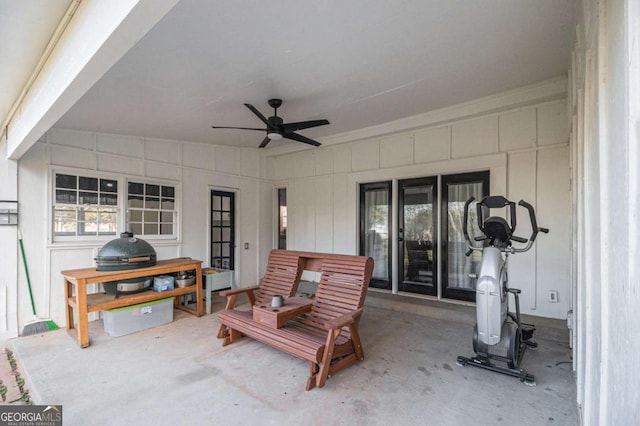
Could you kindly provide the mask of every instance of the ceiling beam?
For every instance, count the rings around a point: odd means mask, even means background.
[[[7,157],[13,159],[18,159],[76,103],[109,69],[151,29],[159,22],[162,17],[180,0],[132,0],[102,1],[82,0],[37,76],[26,90],[23,98],[3,131],[7,146]]]

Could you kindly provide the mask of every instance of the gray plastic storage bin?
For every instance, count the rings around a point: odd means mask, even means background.
[[[122,336],[164,324],[169,323],[173,321],[173,298],[167,298],[148,302],[104,311],[104,329],[110,336],[115,337]]]
[[[224,289],[233,288],[233,270],[229,270],[214,268],[205,268],[202,270],[203,274],[203,282],[206,288],[211,291],[215,291]]]

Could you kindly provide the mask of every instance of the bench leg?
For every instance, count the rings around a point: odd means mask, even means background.
[[[310,362],[310,376],[307,382],[306,388],[306,392],[312,389],[316,386],[316,377],[318,373],[319,369],[318,364],[314,362]]]
[[[224,339],[222,347],[227,345],[230,344],[239,339],[244,335],[238,331],[234,329],[229,328],[228,331],[228,336]]]
[[[221,324],[219,327],[217,334],[217,337],[218,339],[227,337],[229,335],[227,327],[225,325]]]
[[[353,364],[357,361],[356,356],[353,354],[347,356],[342,358],[337,362],[331,365],[329,370],[329,374],[332,375],[336,374],[339,371]]]
[[[228,297],[227,295],[227,300],[225,308],[225,310],[233,310],[235,306],[236,298],[237,300],[237,295],[229,295]],[[217,334],[217,338],[224,338],[228,337],[229,334],[226,326],[222,324],[219,327]]]
[[[359,334],[357,325],[352,323],[349,327],[351,336],[351,340],[354,348],[355,355],[357,360],[360,361],[364,360],[364,354]]]
[[[341,331],[339,328],[335,330],[330,330],[328,334],[327,339],[324,350],[323,358],[321,364],[320,369],[316,377],[316,385],[319,387],[323,387],[328,377],[330,368],[336,339],[339,335]]]

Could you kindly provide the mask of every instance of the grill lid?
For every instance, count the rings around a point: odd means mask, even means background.
[[[104,271],[134,269],[156,265],[156,253],[152,246],[144,240],[134,237],[133,233],[129,232],[122,232],[119,238],[110,241],[101,248],[94,259],[96,262],[98,271]]]

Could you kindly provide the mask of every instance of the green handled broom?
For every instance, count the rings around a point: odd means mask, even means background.
[[[37,317],[31,285],[27,262],[23,245],[22,236],[20,231],[18,231],[18,240],[26,276],[32,310],[34,317],[34,319],[26,324],[23,329],[22,336],[25,336],[43,333],[51,330],[55,330],[59,328],[52,319],[41,319]]]

